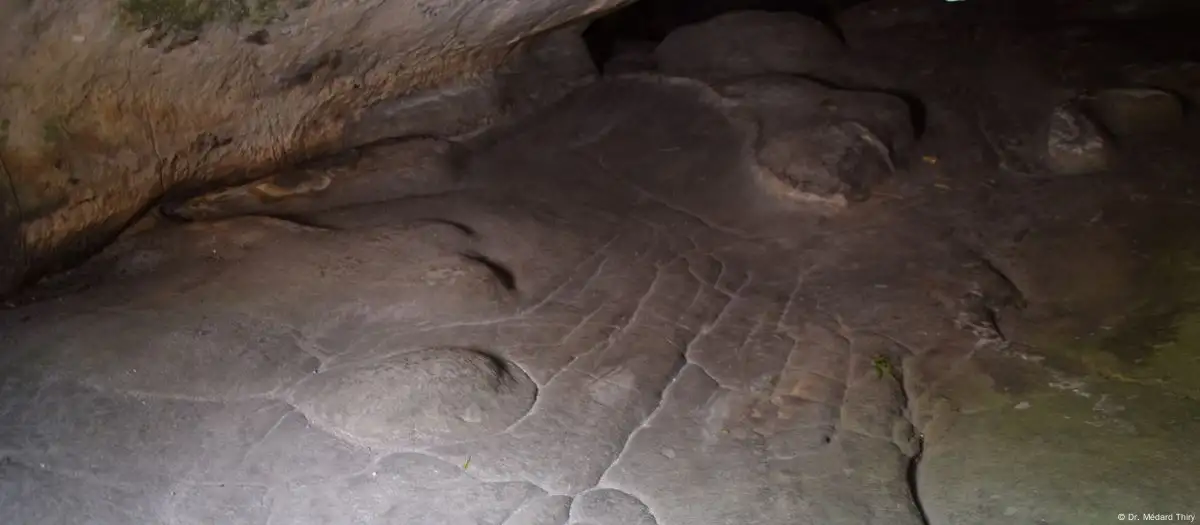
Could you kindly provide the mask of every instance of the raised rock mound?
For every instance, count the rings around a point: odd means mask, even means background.
[[[755,148],[758,161],[771,177],[767,185],[795,198],[816,199],[839,204],[866,199],[873,187],[888,177],[903,163],[914,142],[914,133],[910,117],[911,110],[905,101],[889,94],[833,89],[802,78],[783,75],[769,75],[721,84],[716,89],[739,110],[759,125]]]
[[[519,368],[496,357],[473,350],[450,348],[435,348],[404,353],[381,360],[351,365],[320,373],[299,387],[296,396],[299,406],[312,421],[336,434],[373,447],[404,449],[466,440],[498,433],[514,423],[529,411],[536,397],[537,387]]]
[[[1042,156],[1045,167],[1054,174],[1065,175],[1078,175],[1100,172],[1108,169],[1113,161],[1114,153],[1114,144],[1108,134],[1073,100],[1059,105],[1053,110],[1046,126],[1044,149]]]

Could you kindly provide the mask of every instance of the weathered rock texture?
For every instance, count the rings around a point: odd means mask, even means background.
[[[560,69],[546,63],[587,56],[575,28],[535,45],[525,39],[620,4],[625,0],[421,1],[376,0],[254,1],[110,0],[87,2],[34,0],[4,3],[0,15],[4,30],[0,38],[0,158],[4,181],[0,209],[0,293],[26,278],[95,248],[162,194],[222,183],[244,182],[290,161],[395,135],[463,133],[561,93],[528,87],[563,85],[544,82],[590,74],[587,60]],[[522,79],[521,72],[537,72],[539,79]],[[456,79],[452,90],[432,90]]]

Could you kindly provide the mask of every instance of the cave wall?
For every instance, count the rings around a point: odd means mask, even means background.
[[[495,72],[527,61],[529,38],[624,4],[627,0],[121,0],[4,0],[0,5],[0,251],[0,294],[37,275],[55,270],[104,244],[149,205],[168,194],[248,180],[300,159],[352,146],[386,133],[362,128],[380,125],[372,109],[414,96],[427,100],[445,84],[455,82],[458,92],[476,93],[497,81]],[[482,126],[491,118],[486,107],[471,117]],[[433,122],[431,131],[456,131]]]

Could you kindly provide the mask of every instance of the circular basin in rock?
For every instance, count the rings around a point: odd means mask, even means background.
[[[525,415],[532,406],[537,394],[537,387],[524,372],[514,365],[494,356],[474,350],[458,348],[431,348],[394,355],[383,359],[349,365],[320,373],[300,386],[296,394],[297,406],[316,424],[338,435],[368,446],[392,449],[408,449],[480,438],[502,431]]]

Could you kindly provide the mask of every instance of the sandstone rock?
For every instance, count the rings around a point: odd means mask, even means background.
[[[786,193],[806,198],[831,199],[837,202],[867,199],[872,187],[890,175],[905,158],[914,141],[909,107],[902,99],[886,94],[832,89],[800,78],[783,76],[766,76],[725,84],[717,88],[719,92],[758,123],[757,160],[774,177],[773,184],[782,183]]]
[[[1168,92],[1156,89],[1138,88],[1107,89],[1098,93],[1088,101],[1089,108],[1106,130],[1118,137],[1125,137],[1160,133],[1178,128],[1183,124],[1184,108],[1178,97]]]
[[[659,525],[645,504],[628,494],[615,489],[597,489],[582,494],[573,503],[571,509],[572,524],[581,523],[595,523],[599,525]]]
[[[512,119],[527,115],[559,100],[572,91],[595,80],[598,72],[582,35],[585,26],[577,24],[532,38],[526,43],[524,51],[502,65],[495,74],[501,86],[499,91],[503,105],[499,112],[500,116]]]
[[[1010,359],[1004,361],[990,360],[939,367],[943,378],[932,387],[929,404],[954,405],[937,408],[925,429],[926,445],[917,479],[930,523],[1103,523],[1112,508],[1187,506],[1187,496],[1160,487],[1185,487],[1194,494],[1198,483],[1188,474],[1200,462],[1181,432],[1196,432],[1196,421],[1183,415],[1194,407],[1185,396],[1165,395],[1141,384],[1134,386],[1092,378],[1063,378],[1047,366]],[[1163,473],[1146,482],[1132,482],[1147,468]],[[1167,426],[1155,421],[1169,418],[1174,424]],[[982,401],[981,406],[962,402],[968,399]],[[1092,450],[1105,450],[1107,454],[1091,454]]]
[[[444,85],[379,101],[366,108],[347,125],[345,143],[351,146],[365,144],[392,137],[421,136],[457,137],[473,134],[492,125],[524,116],[559,99],[572,90],[594,80],[597,72],[577,27],[569,27],[529,39],[494,70],[472,75]]]
[[[513,513],[505,523],[511,525],[559,525],[567,522],[569,515],[569,509],[572,500],[566,496],[557,495],[547,496],[530,502],[523,506]]]
[[[743,11],[726,14],[701,23],[683,27],[669,34],[656,50],[659,68],[664,74],[702,78],[724,78],[765,73],[811,73],[827,65],[841,54],[843,46],[836,36],[821,22],[799,14],[756,11]]]
[[[0,314],[0,495],[0,523],[168,523],[622,525],[1090,523],[1112,522],[1113,509],[1185,509],[1200,490],[1196,393],[1200,374],[1187,374],[1186,339],[1136,354],[1085,353],[1094,340],[1125,353],[1125,327],[1100,328],[1104,321],[1147,330],[1144,313],[1188,314],[1191,301],[1181,295],[1179,308],[1092,310],[1071,321],[1082,333],[1062,332],[1057,320],[1042,321],[1050,339],[1009,338],[1009,348],[985,346],[952,319],[968,304],[987,306],[1001,280],[1024,285],[1006,254],[1010,244],[1033,242],[1068,253],[1075,245],[1047,242],[1100,232],[1147,242],[1145,228],[1180,229],[1186,237],[1162,239],[1170,249],[1189,236],[1189,206],[1173,193],[1088,220],[1126,193],[1106,182],[983,186],[915,214],[891,204],[821,222],[746,185],[747,137],[727,119],[741,100],[693,79],[650,77],[606,80],[478,151],[470,190],[399,206],[371,206],[320,217],[337,232],[258,217],[180,225],[130,240],[128,254],[159,271]],[[510,268],[518,302],[500,309],[486,267],[470,268],[458,255],[470,249]],[[746,90],[749,99],[801,103],[792,88]],[[1074,278],[1094,290],[1118,286],[1076,265]],[[535,407],[509,425],[531,398],[518,368],[539,384]],[[512,362],[516,392],[496,388],[504,362]],[[1095,247],[1140,260],[1125,244],[1098,239]],[[1105,374],[1086,381],[1056,372],[1050,365]],[[1176,172],[1149,165],[1147,187]],[[1153,342],[1172,339],[1152,318]],[[471,348],[494,349],[505,361],[476,354]],[[1169,276],[1142,287],[1188,283]],[[1114,293],[1119,308],[1143,303]],[[967,215],[963,202],[986,207]]]
[[[330,525],[344,523],[383,524],[439,524],[452,525],[509,523],[507,517],[519,512],[527,505],[535,505],[545,499],[545,492],[526,482],[491,483],[476,479],[458,467],[418,453],[399,453],[386,456],[366,472],[338,478],[324,482],[298,484],[272,501],[271,519],[294,525]]]
[[[532,407],[538,387],[520,369],[495,357],[471,350],[448,348],[435,348],[404,353],[375,362],[362,363],[321,373],[304,384],[297,395],[301,409],[318,425],[335,434],[373,446],[389,448],[410,448],[477,438],[500,432],[521,418]]]
[[[526,100],[541,103],[553,94],[528,90],[529,85],[551,85],[544,76],[525,81],[522,74],[544,72],[547,61],[559,60],[570,46],[551,45],[552,51],[530,49],[524,40],[597,12],[619,6],[626,0],[542,0],[537,2],[442,0],[428,2],[327,0],[266,2],[198,0],[179,10],[153,9],[154,2],[34,0],[5,4],[0,49],[0,119],[8,129],[0,154],[22,216],[20,231],[1,251],[23,251],[22,264],[1,272],[0,293],[64,261],[68,255],[91,253],[152,201],[169,190],[184,192],[223,180],[246,182],[247,174],[261,174],[297,160],[398,134],[391,128],[372,133],[369,107],[417,94],[419,102],[395,102],[402,108],[420,107],[426,120],[405,125],[435,133],[465,132],[498,119],[494,107],[522,107]],[[459,105],[458,95],[482,104],[459,119],[444,104]],[[435,95],[437,87],[459,80],[448,95]],[[574,78],[579,71],[569,68],[564,75]]]
[[[1060,105],[1053,110],[1045,132],[1044,163],[1051,172],[1063,175],[1075,175],[1092,173],[1107,170],[1112,162],[1114,145],[1099,126],[1072,101]]]
[[[149,394],[166,392],[206,399],[234,399],[264,395],[308,377],[316,371],[319,361],[302,351],[288,327],[254,315],[239,315],[232,306],[226,305],[227,315],[200,315],[148,309],[61,319],[57,330],[38,336],[37,340],[45,341],[47,364],[69,370],[64,376],[110,391],[135,391]],[[99,340],[112,341],[102,345],[95,344]]]
[[[825,197],[843,196],[854,201],[865,200],[869,195],[869,188],[894,170],[890,160],[890,152],[867,128],[852,122],[844,122],[817,128],[804,128],[764,137],[759,145],[758,160],[788,186],[802,193]]]
[[[462,148],[451,142],[434,139],[415,139],[392,143],[376,144],[354,150],[273,176],[258,182],[204,195],[164,209],[169,216],[190,220],[212,220],[240,215],[291,215],[318,212],[351,205],[366,204],[447,191],[455,187],[461,171]]]

